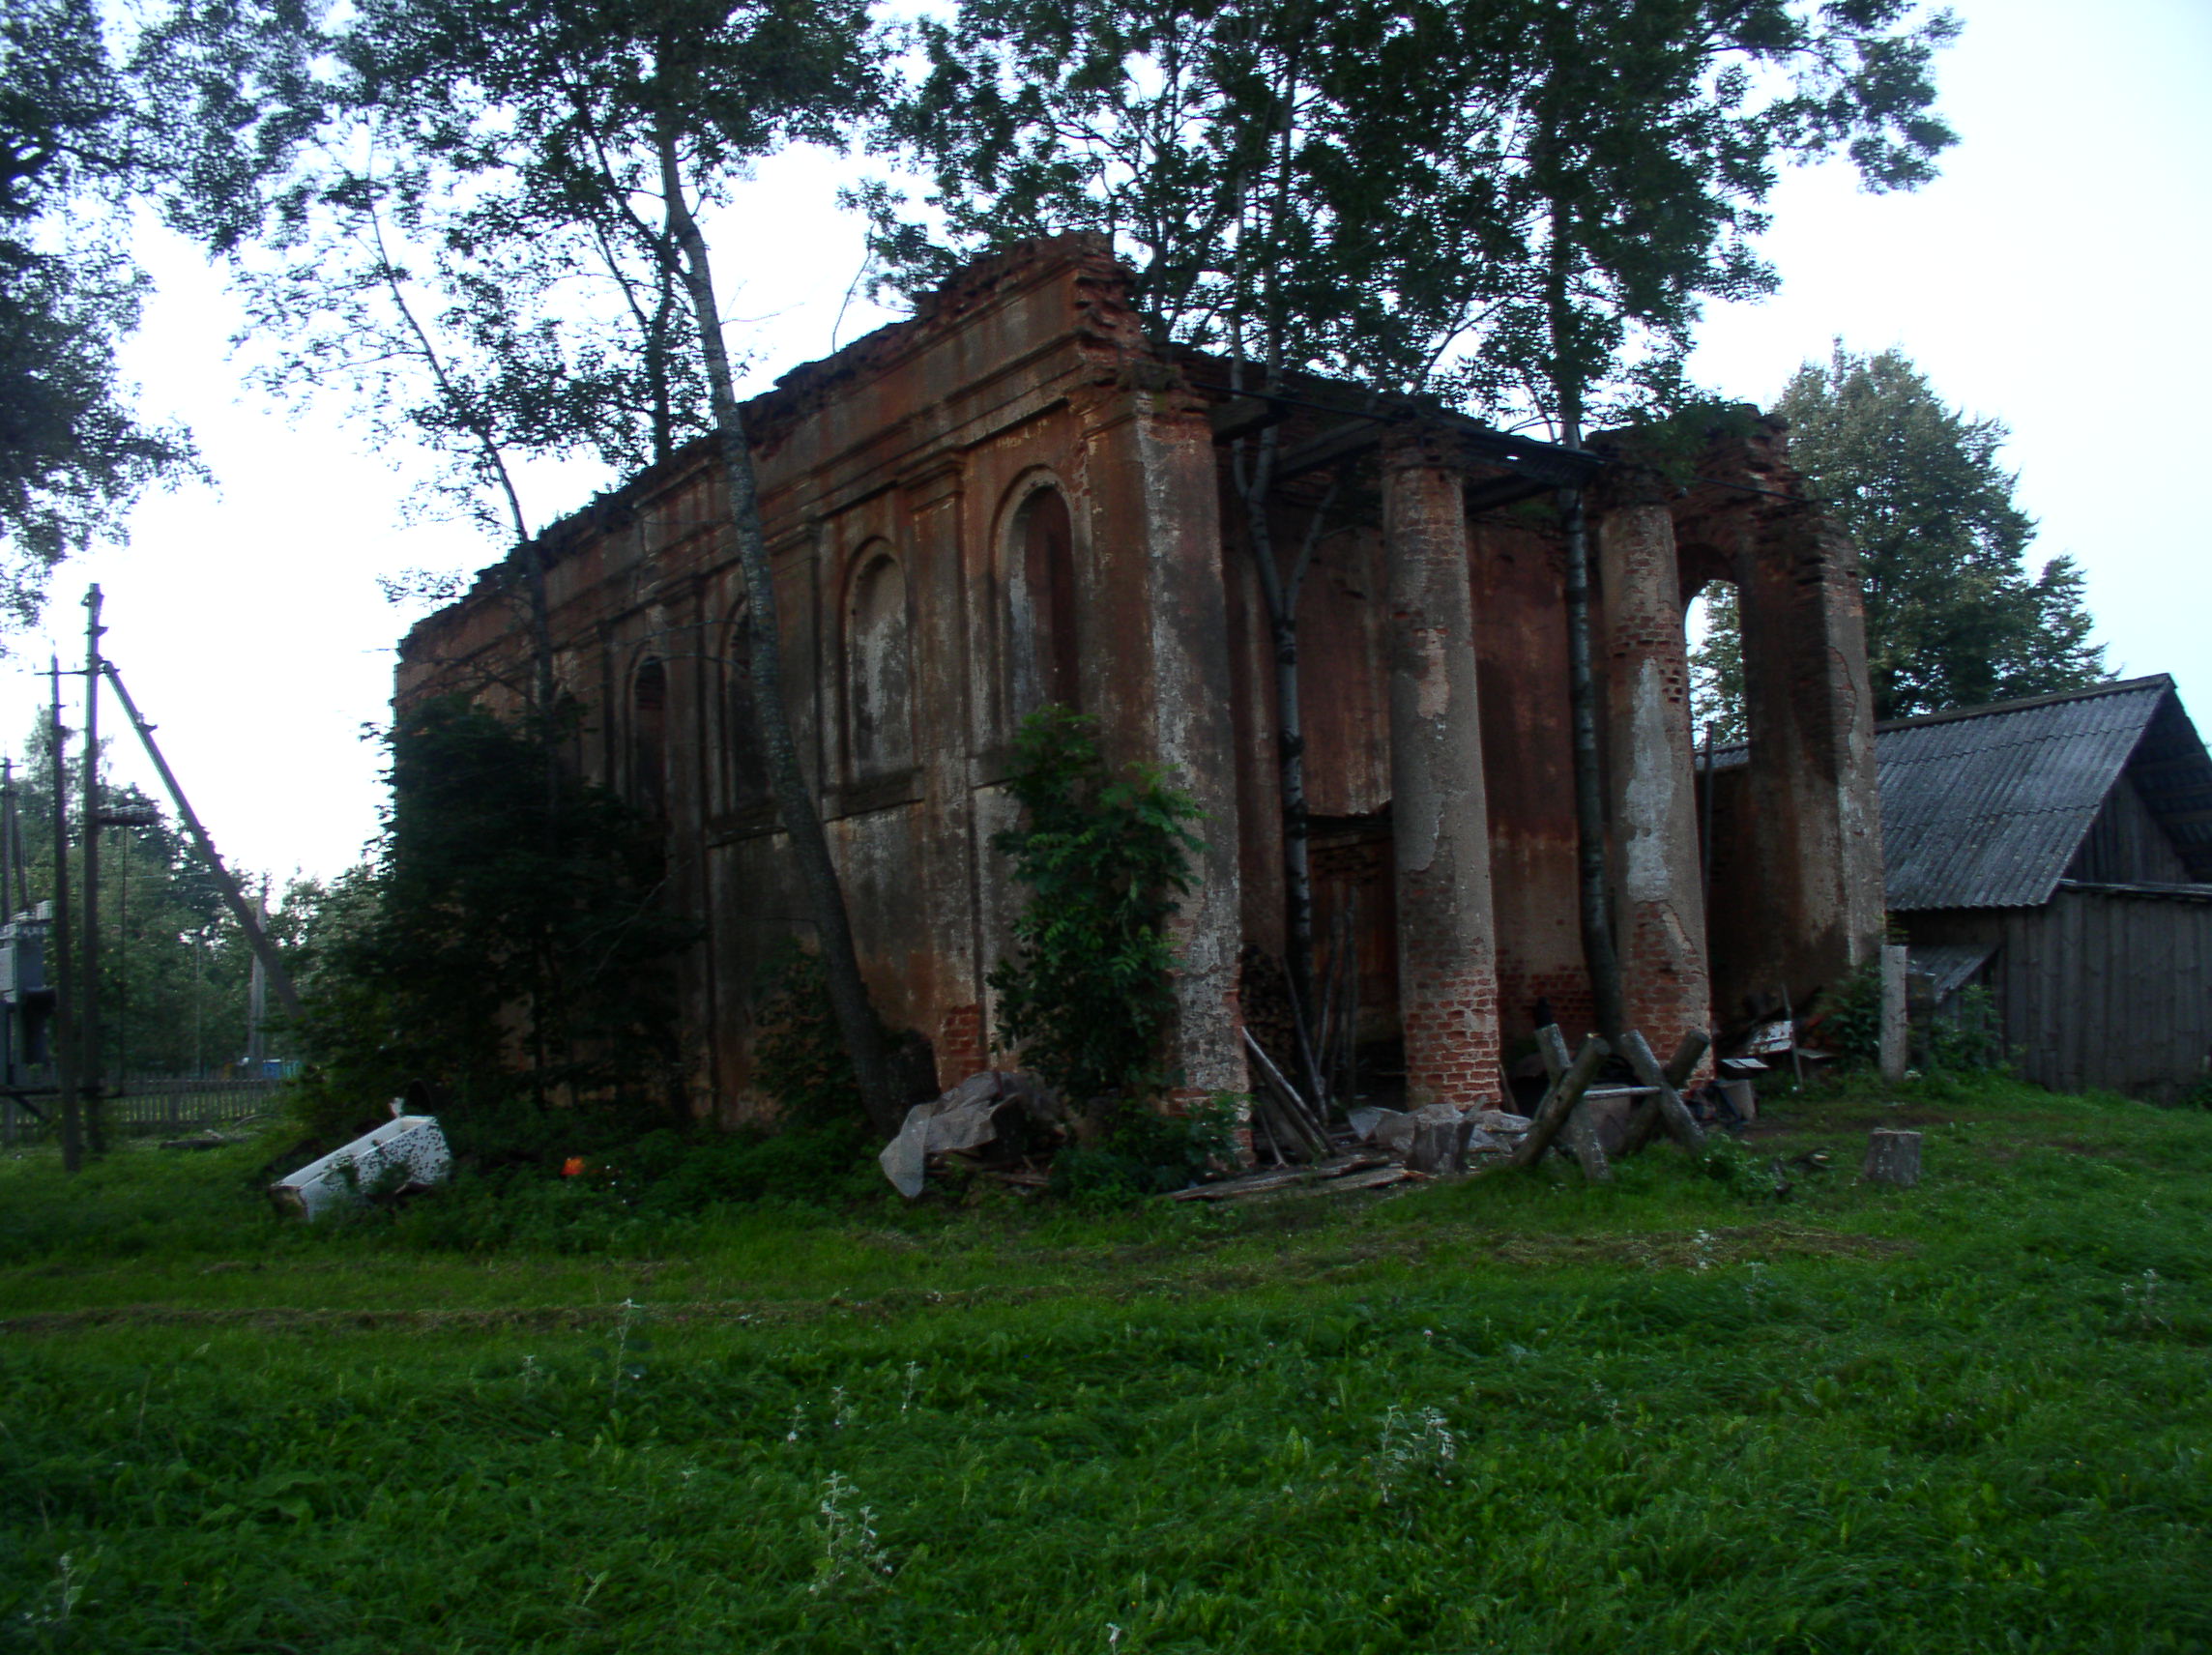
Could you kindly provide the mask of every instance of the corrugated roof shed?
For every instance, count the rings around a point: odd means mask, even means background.
[[[2212,834],[2192,830],[2193,804],[2212,804],[2212,766],[2180,706],[2169,677],[2161,676],[1886,724],[1877,734],[1888,905],[1892,911],[2039,906],[2048,901],[2123,769],[2155,729],[2156,767],[2138,778],[2150,808],[2166,822],[2199,878],[2212,855]]]

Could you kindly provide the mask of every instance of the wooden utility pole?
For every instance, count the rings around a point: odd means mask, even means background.
[[[68,857],[67,757],[61,712],[60,670],[57,655],[50,657],[50,736],[53,769],[52,824],[54,843],[53,919],[46,972],[55,999],[50,1043],[56,1073],[65,1171],[73,1173],[82,1169],[83,1148],[77,1091],[70,965],[71,947]]]
[[[15,806],[12,758],[0,758],[0,908],[7,908],[7,919],[12,920],[19,906],[15,904],[16,861]]]
[[[267,1012],[267,972],[261,956],[257,953],[251,963],[248,996],[248,1024],[246,1059],[249,1069],[258,1077],[266,1059],[266,1039],[264,1028]],[[265,875],[255,905],[257,915],[266,919],[268,882]]]
[[[144,719],[111,661],[102,661],[101,666],[196,845],[218,878],[218,888],[288,1016],[297,1019],[302,1011],[296,989],[254,908],[226,867],[154,739],[154,727]]]
[[[84,916],[81,945],[81,993],[78,1033],[83,1055],[79,1088],[87,1129],[87,1147],[92,1156],[102,1156],[106,1150],[103,1075],[100,1012],[100,925],[99,901],[101,802],[98,717],[102,593],[97,582],[89,587],[83,601],[87,612],[83,768],[81,784]]]
[[[0,835],[4,835],[9,866],[13,868],[12,882],[0,887],[0,903],[13,902],[15,913],[28,912],[30,905],[28,871],[16,795],[13,782],[13,762],[11,758],[5,762],[6,782],[4,823],[0,823]]]

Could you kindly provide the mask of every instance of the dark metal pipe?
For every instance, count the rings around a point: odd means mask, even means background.
[[[1624,994],[1618,954],[1611,918],[1606,830],[1607,812],[1599,744],[1597,692],[1593,663],[1588,537],[1583,491],[1572,486],[1559,491],[1559,506],[1566,549],[1565,595],[1569,650],[1569,682],[1582,940],[1599,1031],[1610,1044],[1617,1044],[1625,1020]]]

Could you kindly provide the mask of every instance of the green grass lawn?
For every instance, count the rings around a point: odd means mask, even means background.
[[[0,1646],[107,1651],[1562,1651],[2212,1650],[2211,1115],[1933,1082],[1889,1107],[1865,1091],[1777,1105],[1776,1132],[1704,1169],[1663,1147],[1590,1189],[1565,1165],[1377,1195],[1287,1198],[1218,1212],[1177,1204],[1089,1219],[1008,1200],[973,1208],[723,1209],[589,1251],[441,1252],[383,1221],[309,1233],[268,1212],[248,1186],[258,1156],[125,1150],[73,1183],[43,1154],[0,1166]],[[1926,1131],[1924,1184],[1889,1193],[1854,1181],[1868,1125]],[[1777,1202],[1763,1165],[1818,1146],[1834,1160]]]

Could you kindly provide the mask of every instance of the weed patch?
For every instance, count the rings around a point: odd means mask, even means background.
[[[1860,1186],[1853,1149],[1888,1097],[1776,1097],[1750,1163],[1828,1148],[1788,1202],[1660,1148],[1595,1189],[1560,1170],[1220,1211],[1158,1202],[1106,1212],[709,1202],[610,1253],[520,1227],[466,1249],[409,1244],[406,1213],[315,1236],[264,1213],[243,1183],[247,1150],[180,1160],[122,1154],[73,1186],[37,1158],[0,1165],[1,1643],[31,1649],[582,1650],[1399,1651],[2186,1651],[2212,1639],[2201,1536],[2212,1517],[2205,1351],[2212,1329],[2212,1119],[2103,1100],[2062,1100],[1994,1081],[1900,1100],[1927,1117],[1923,1185],[1906,1192]]]

